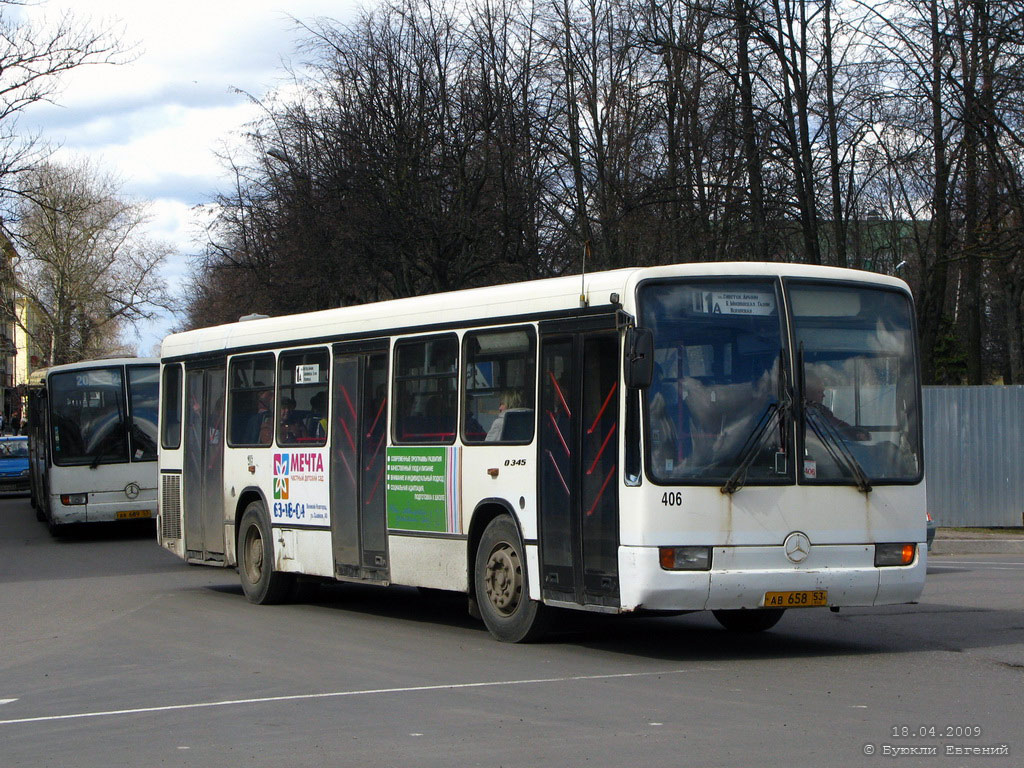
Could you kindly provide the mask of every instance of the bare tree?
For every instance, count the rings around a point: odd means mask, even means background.
[[[266,118],[252,129],[249,161],[233,167],[239,184],[224,197],[189,322],[194,325],[256,310],[272,314],[554,274],[577,268],[587,252],[589,268],[725,259],[783,259],[872,269],[905,277],[916,294],[925,383],[992,380],[1024,381],[1024,101],[1024,0],[386,0],[349,26],[321,22],[307,28],[312,76],[297,81],[299,97],[267,102]]]
[[[16,0],[0,0],[0,196],[11,202],[26,188],[20,179],[45,156],[46,150],[35,136],[23,133],[17,118],[31,105],[52,100],[60,90],[62,74],[87,64],[116,63],[122,60],[124,52],[118,38],[110,30],[92,31],[71,14],[64,14],[53,23],[41,26],[21,21],[14,10],[27,4]],[[9,220],[16,209],[8,208],[6,215]]]
[[[50,364],[65,363],[99,355],[119,347],[118,334],[130,325],[154,317],[157,310],[173,308],[159,271],[170,249],[145,237],[142,230],[146,220],[144,207],[123,199],[115,182],[86,163],[73,165],[42,164],[26,176],[20,207],[16,243],[17,254],[13,266],[16,293],[30,304],[40,322],[25,325],[24,329],[41,348],[48,349]]]

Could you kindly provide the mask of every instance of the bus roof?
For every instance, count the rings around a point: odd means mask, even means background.
[[[147,357],[116,357],[118,358],[95,359],[53,366],[32,371],[29,375],[29,385],[41,385],[50,374],[57,373],[98,368],[120,365],[159,365],[159,358]]]
[[[239,349],[286,345],[305,339],[322,340],[378,332],[416,333],[417,327],[464,323],[486,323],[504,319],[514,323],[516,317],[570,311],[580,308],[581,290],[591,310],[606,305],[612,311],[611,294],[618,293],[625,309],[631,311],[636,285],[643,280],[671,277],[721,277],[786,276],[872,283],[909,291],[907,284],[898,278],[857,270],[799,264],[759,262],[705,262],[654,267],[630,268],[576,275],[468,289],[283,316],[247,320],[169,335],[163,340],[161,354],[163,359],[218,353]]]

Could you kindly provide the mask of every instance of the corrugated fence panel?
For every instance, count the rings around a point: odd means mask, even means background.
[[[940,526],[1022,526],[1024,520],[1024,386],[942,387],[924,387],[923,400],[925,458],[928,508]]]

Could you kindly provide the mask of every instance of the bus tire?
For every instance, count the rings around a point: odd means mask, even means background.
[[[42,522],[46,523],[49,534],[53,537],[57,537],[63,535],[67,529],[67,525],[58,523],[54,520],[52,500],[48,490],[41,504],[42,516]]]
[[[44,508],[37,495],[33,484],[30,490],[30,501],[37,521],[42,522],[46,522],[46,517]]]
[[[274,558],[272,538],[262,502],[254,501],[248,505],[243,515],[239,533],[238,545],[239,557],[239,574],[244,593],[250,602],[261,605],[276,604],[283,602],[288,598],[294,581],[293,575],[273,570]]]
[[[516,526],[510,517],[503,515],[492,520],[484,531],[477,549],[474,571],[475,594],[481,617],[490,633],[501,642],[531,642],[540,638],[547,629],[548,613],[542,603],[530,599],[528,595],[524,550]]]
[[[38,482],[39,488],[36,497],[36,502],[35,507],[37,520],[40,522],[48,523],[51,515],[50,504],[49,483],[46,476],[41,476]]]
[[[733,632],[752,633],[765,631],[775,626],[782,617],[785,609],[777,608],[759,609],[719,610],[712,611],[715,618],[725,629]]]

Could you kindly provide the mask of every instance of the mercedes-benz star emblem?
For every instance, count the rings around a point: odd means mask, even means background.
[[[135,482],[130,483],[124,488],[124,492],[127,498],[131,499],[135,499],[139,496],[140,492],[140,488]]]
[[[784,542],[784,547],[787,558],[794,563],[801,563],[808,557],[811,545],[807,535],[797,531],[788,535]]]

